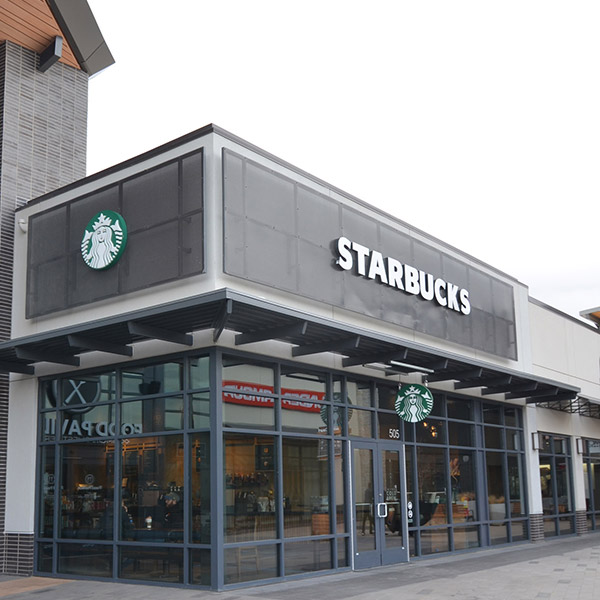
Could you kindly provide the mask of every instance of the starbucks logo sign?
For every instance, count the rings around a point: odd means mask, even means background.
[[[397,413],[404,421],[414,423],[421,421],[428,417],[433,407],[433,397],[430,391],[425,386],[417,384],[408,384],[400,388],[398,392],[395,404],[395,408]]]
[[[91,268],[97,270],[107,269],[116,263],[125,249],[127,238],[127,228],[123,217],[114,211],[104,211],[95,215],[88,224],[85,230],[81,244],[81,251],[84,262]]]

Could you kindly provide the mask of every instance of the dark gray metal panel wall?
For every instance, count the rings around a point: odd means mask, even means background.
[[[190,154],[143,171],[135,175],[33,216],[29,219],[27,275],[26,317],[31,318],[177,280],[204,272],[203,152],[199,150]],[[121,214],[127,225],[128,237],[127,246],[122,257],[114,267],[99,271],[88,268],[81,256],[81,239],[88,223],[98,212],[111,210]]]
[[[246,158],[225,149],[223,158],[224,172],[224,271],[229,274],[350,310],[461,345],[512,359],[517,357],[514,303],[512,286],[401,230],[367,215]],[[356,275],[355,271],[343,271],[335,265],[336,254],[333,243],[342,236],[445,280],[469,291],[472,309],[469,315],[443,308],[422,298]]]
[[[85,176],[86,155],[88,75],[58,62],[43,74],[37,70],[38,57],[35,53],[10,42],[2,42],[0,46],[0,341],[10,338],[14,228],[14,210],[32,199]],[[33,544],[31,536],[15,534],[5,537],[0,547],[0,568],[5,572],[21,574],[32,573]],[[8,420],[8,378],[4,374],[0,379],[0,535],[4,535],[6,488],[6,451]]]

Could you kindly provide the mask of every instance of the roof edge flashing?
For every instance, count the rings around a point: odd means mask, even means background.
[[[48,5],[83,71],[92,77],[115,62],[92,12],[87,0],[80,0],[76,2],[69,0],[47,0]]]

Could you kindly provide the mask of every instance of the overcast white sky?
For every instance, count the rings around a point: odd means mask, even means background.
[[[527,284],[532,296],[576,317],[581,310],[600,306],[600,266],[598,226],[600,187],[600,1],[473,1],[231,0],[88,0],[116,63],[90,81],[88,170],[91,174],[212,122],[305,170],[488,263]]]

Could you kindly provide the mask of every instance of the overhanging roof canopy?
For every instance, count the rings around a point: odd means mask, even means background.
[[[582,311],[578,314],[583,317],[588,319],[593,322],[598,326],[600,326],[600,307],[595,308]]]
[[[98,351],[129,357],[134,354],[131,344],[148,339],[164,340],[188,346],[192,344],[191,332],[213,329],[215,342],[225,328],[237,332],[235,340],[239,346],[266,340],[280,340],[293,344],[292,355],[296,357],[325,352],[334,352],[344,356],[342,363],[345,367],[366,365],[390,375],[422,373],[429,382],[454,381],[454,389],[482,388],[482,395],[503,394],[505,399],[524,399],[532,403],[554,403],[568,401],[577,397],[579,388],[496,366],[368,330],[356,328],[223,288],[210,293],[163,305],[0,343],[0,371],[33,374],[37,363],[44,362],[78,366],[81,354]]]
[[[69,66],[81,69],[92,76],[115,62],[86,0],[0,0],[0,41],[8,40],[41,55],[53,44],[57,36],[65,39],[56,58]]]

